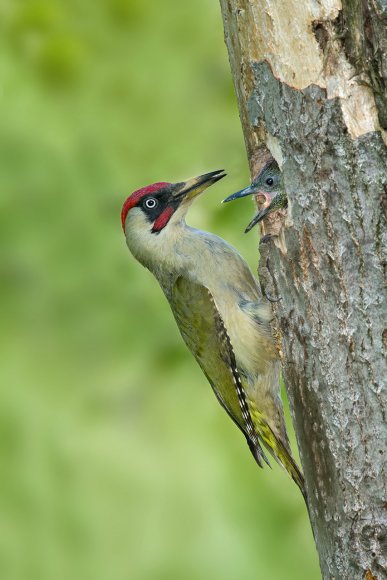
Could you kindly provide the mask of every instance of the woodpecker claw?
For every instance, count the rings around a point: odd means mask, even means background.
[[[272,303],[276,303],[283,299],[281,298],[283,297],[273,297],[264,290],[264,295],[267,300]]]

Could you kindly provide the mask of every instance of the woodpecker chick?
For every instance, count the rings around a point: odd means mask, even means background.
[[[263,168],[259,174],[255,177],[250,186],[231,195],[223,201],[226,202],[241,198],[250,195],[254,195],[258,197],[263,197],[264,203],[261,208],[245,229],[246,234],[259,222],[271,213],[279,209],[286,208],[288,203],[287,197],[283,182],[282,174],[275,160],[270,160]]]
[[[235,249],[218,236],[189,227],[185,222],[185,216],[192,201],[209,186],[225,176],[224,171],[215,171],[180,183],[159,182],[136,191],[127,198],[122,209],[121,218],[128,248],[136,259],[154,274],[168,300],[182,337],[210,383],[219,402],[242,432],[257,463],[262,467],[267,460],[262,444],[288,472],[297,484],[305,497],[303,477],[291,454],[279,391],[280,360],[273,339],[270,322],[272,317],[270,306],[262,297],[259,285],[246,263]]]

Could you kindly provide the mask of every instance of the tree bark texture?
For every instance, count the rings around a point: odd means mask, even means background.
[[[385,11],[380,0],[305,0],[221,0],[225,33],[252,175],[256,175],[268,157],[273,156],[282,168],[290,207],[266,218],[262,233],[279,233],[277,237],[260,246],[259,276],[268,294],[282,297],[273,307],[284,375],[306,480],[309,511],[324,579],[387,579],[387,481],[386,372],[385,357],[387,342],[385,295],[387,180],[385,134],[387,123],[385,88],[386,60]]]

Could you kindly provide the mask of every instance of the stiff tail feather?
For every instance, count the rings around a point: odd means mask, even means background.
[[[286,445],[276,436],[271,428],[266,421],[261,413],[255,409],[252,413],[254,424],[259,437],[274,458],[288,473],[299,488],[306,502],[306,492],[303,474],[290,453]]]

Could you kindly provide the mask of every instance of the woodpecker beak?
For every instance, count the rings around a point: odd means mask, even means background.
[[[254,187],[254,186],[250,185],[249,186],[231,195],[225,199],[224,199],[222,203],[224,203],[250,195],[254,195],[258,193],[257,192]]]
[[[246,228],[244,233],[248,233],[252,228],[264,218],[267,212],[267,207],[263,208],[265,209],[260,210],[250,222]]]
[[[226,176],[225,170],[217,170],[191,179],[182,183],[176,184],[176,190],[172,192],[172,196],[177,200],[191,201],[206,189],[217,181]]]

